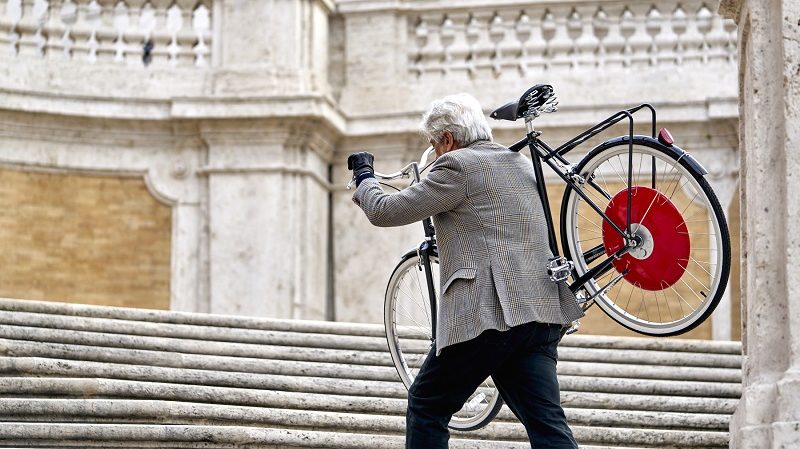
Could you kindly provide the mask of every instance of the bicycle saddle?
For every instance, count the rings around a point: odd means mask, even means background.
[[[552,86],[547,84],[537,84],[530,88],[520,97],[518,101],[512,101],[494,110],[489,116],[494,119],[514,121],[519,118],[537,117],[543,113],[556,112],[558,103]]]

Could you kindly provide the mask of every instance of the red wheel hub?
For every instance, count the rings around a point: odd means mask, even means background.
[[[613,265],[620,274],[627,269],[624,279],[640,288],[647,290],[662,290],[670,287],[680,279],[687,267],[690,253],[690,240],[687,226],[681,213],[668,198],[654,189],[642,186],[634,186],[631,190],[631,231],[642,240],[637,246],[617,260],[613,261]],[[614,196],[605,211],[606,215],[624,232],[627,218],[628,190],[624,189]],[[624,238],[604,219],[602,226],[603,238],[606,254],[610,256],[625,246]]]

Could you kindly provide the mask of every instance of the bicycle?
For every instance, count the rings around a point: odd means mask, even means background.
[[[489,114],[493,119],[514,121],[523,117],[527,131],[526,136],[508,148],[514,152],[529,148],[539,196],[542,200],[552,258],[546,268],[553,282],[568,282],[584,312],[595,303],[612,319],[628,329],[650,336],[670,336],[685,333],[705,321],[719,303],[727,283],[730,266],[730,244],[727,224],[718,200],[704,177],[708,172],[691,155],[674,144],[673,138],[664,127],[656,134],[656,108],[646,103],[614,114],[554,149],[539,138],[542,133],[533,128],[533,120],[545,113],[556,112],[558,103],[551,85],[536,85],[526,91],[518,101],[509,102]],[[435,230],[430,217],[423,220],[425,239],[419,247],[405,254],[390,276],[385,296],[384,321],[391,358],[407,389],[434,341],[439,281]],[[504,402],[489,377],[449,422],[449,428],[465,431],[483,427],[497,415]],[[565,184],[560,213],[560,235],[564,256],[560,256],[542,166],[547,164]],[[571,164],[564,156],[596,135],[627,118],[629,134],[610,139],[594,147],[577,164]],[[420,159],[391,174],[374,173],[379,180],[410,178],[419,183],[422,173],[434,162],[427,162],[434,148],[427,148]],[[651,113],[652,136],[635,135],[633,114],[646,108]],[[575,323],[561,334],[578,330]]]

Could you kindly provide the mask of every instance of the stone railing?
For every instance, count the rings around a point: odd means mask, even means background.
[[[127,65],[208,66],[211,53],[211,24],[212,0],[0,0],[0,53],[7,57],[37,57],[58,60],[76,60],[90,63],[107,62]]]
[[[715,60],[732,61],[736,59],[736,27],[733,21],[723,19],[701,0],[669,1],[638,0],[616,1],[579,1],[566,0],[559,2],[542,2],[521,5],[517,2],[504,1],[493,4],[453,3],[441,1],[424,2],[407,8],[409,70],[415,74],[465,71],[474,76],[479,72],[491,72],[495,77],[504,71],[518,69],[523,76],[530,71],[563,69],[567,70],[612,67],[633,67],[665,64],[680,65],[708,63]]]

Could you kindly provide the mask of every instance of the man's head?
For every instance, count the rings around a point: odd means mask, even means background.
[[[432,103],[427,111],[423,116],[420,126],[421,131],[436,150],[437,157],[447,152],[467,146],[478,140],[492,140],[491,129],[477,100],[469,94],[462,93],[445,97]]]

